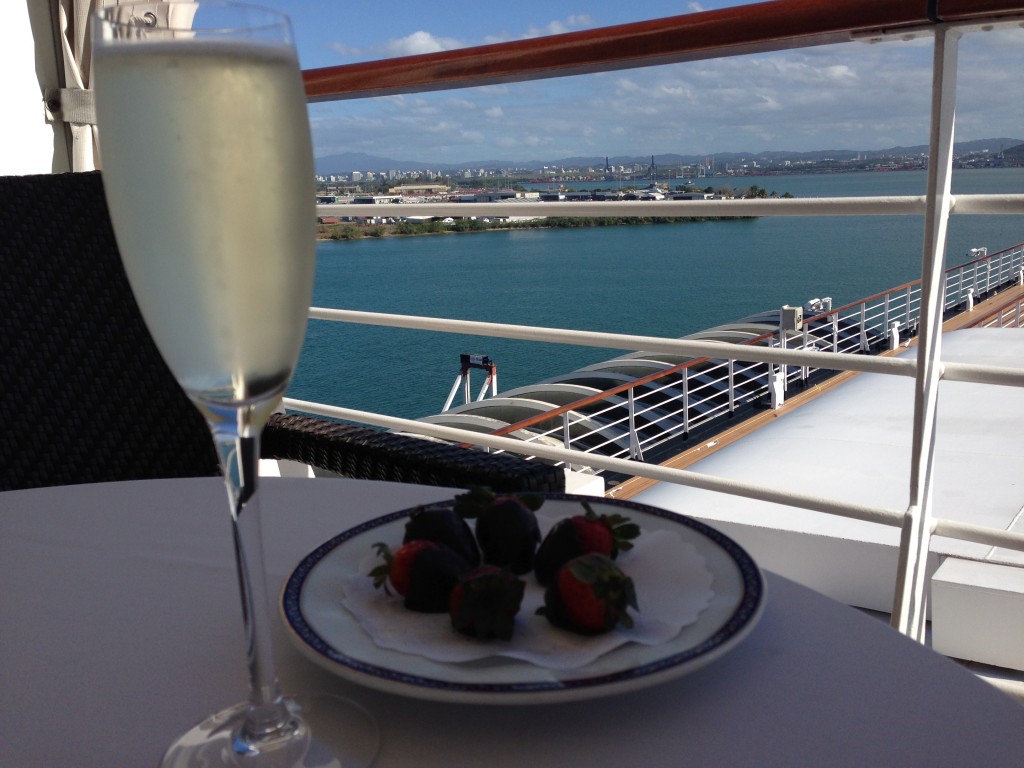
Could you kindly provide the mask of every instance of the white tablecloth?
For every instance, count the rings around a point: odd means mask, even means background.
[[[1024,708],[950,661],[901,637],[886,625],[769,572],[767,609],[755,631],[732,653],[692,675],[637,693],[578,703],[526,707],[441,704],[383,694],[339,680],[302,658],[279,628],[274,645],[284,688],[338,692],[361,701],[378,720],[383,738],[378,766],[619,766],[869,766],[1020,765],[1024,760]],[[128,768],[155,765],[167,744],[201,717],[246,697],[244,651],[228,515],[222,483],[216,479],[124,483],[0,493],[0,765],[4,768]],[[264,483],[263,508],[268,570],[275,592],[296,562],[322,542],[363,519],[451,495],[442,489],[347,480],[275,480]]]

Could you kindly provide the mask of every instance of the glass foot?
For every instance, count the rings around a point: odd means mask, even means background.
[[[285,735],[254,745],[239,737],[245,717],[246,703],[240,704],[212,715],[181,736],[165,753],[160,768],[213,768],[217,766],[238,766],[242,768],[369,768],[379,750],[379,733],[375,721],[360,705],[348,700],[326,695],[302,695],[287,698],[288,708],[295,717],[295,726]]]

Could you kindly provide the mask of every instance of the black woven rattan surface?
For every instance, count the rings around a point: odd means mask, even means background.
[[[145,327],[123,271],[107,211],[99,172],[0,178],[0,482],[0,490],[66,484],[161,477],[182,477],[220,474],[205,421],[177,385]]]
[[[564,472],[559,468],[506,453],[496,454],[418,438],[293,414],[274,414],[264,432],[262,451],[263,457],[292,459],[354,478],[392,481],[464,488],[483,485],[497,492],[536,491],[563,491],[565,486]]]

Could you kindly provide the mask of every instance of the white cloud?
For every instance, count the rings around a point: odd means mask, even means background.
[[[476,102],[470,99],[465,98],[451,97],[445,101],[446,107],[453,109],[458,109],[470,111],[476,111],[478,106]]]
[[[580,15],[572,15],[561,20],[553,20],[541,27],[530,27],[524,37],[531,38],[565,33],[588,28],[594,26],[594,20],[588,15],[582,14]]]
[[[381,48],[385,55],[393,57],[430,53],[466,47],[465,44],[453,38],[440,37],[426,31],[417,31],[405,37],[389,41]]]

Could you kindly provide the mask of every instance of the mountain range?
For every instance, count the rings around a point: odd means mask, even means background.
[[[399,160],[361,153],[342,153],[315,158],[316,173],[321,175],[348,174],[354,171],[377,172],[392,170],[407,172],[431,171],[442,172],[464,169],[507,169],[540,170],[545,167],[578,168],[603,168],[606,158],[601,156],[581,156],[542,160],[476,160],[457,163],[435,163]],[[902,157],[927,154],[927,145],[900,147],[877,150],[821,150],[805,152],[770,151],[752,152],[725,152],[709,155],[653,154],[655,165],[672,166],[697,164],[712,156],[716,163],[731,164],[755,161],[766,164],[787,160],[793,162],[812,162],[826,160],[845,160]],[[975,153],[986,152],[1024,155],[1024,139],[994,138],[954,143],[954,153],[959,156]],[[607,157],[607,161],[614,166],[648,165],[652,155],[627,156]]]

